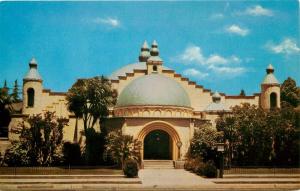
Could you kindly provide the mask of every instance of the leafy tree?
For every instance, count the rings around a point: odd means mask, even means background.
[[[217,143],[222,141],[223,136],[221,132],[217,132],[217,129],[213,128],[211,125],[207,124],[204,125],[195,130],[193,138],[191,141],[189,150],[188,154],[188,158],[195,158],[199,157],[203,158],[204,162],[214,159],[216,153],[213,151],[216,144]]]
[[[103,77],[96,77],[88,79],[81,79],[77,80],[75,84],[71,88],[68,92],[67,96],[68,106],[69,110],[73,112],[78,119],[82,117],[84,125],[84,131],[86,132],[88,128],[94,128],[94,127],[98,120],[102,120],[108,116],[109,112],[109,107],[113,106],[116,102],[116,92],[112,89],[110,81],[106,78],[102,76]]]
[[[266,111],[253,105],[247,104],[242,104],[244,105],[234,107],[231,114],[222,116],[217,121],[217,129],[224,132],[224,137],[229,143],[226,152],[229,162],[232,162],[237,165],[271,165],[275,164],[280,165],[285,164],[294,165],[298,163],[299,159],[299,152],[295,152],[299,147],[299,132],[296,125],[297,124],[295,111],[293,108],[275,109],[268,111]],[[230,160],[233,155],[232,161]]]
[[[58,152],[61,147],[63,136],[63,127],[68,124],[68,120],[64,118],[56,118],[53,112],[46,112],[42,118],[41,114],[30,116],[26,121],[27,123],[23,122],[20,127],[13,130],[14,133],[19,134],[19,141],[12,142],[12,147],[7,150],[4,158],[7,161],[13,161],[20,158],[23,161],[15,161],[16,165],[47,166],[55,164],[59,159],[60,157]],[[23,154],[20,156],[18,155]],[[9,164],[9,162],[6,163]]]
[[[8,89],[7,84],[6,80],[5,80],[3,88],[0,88],[0,137],[7,137],[8,135],[8,126],[11,120],[10,114],[13,110],[13,109],[11,104],[14,102],[12,97],[9,93],[9,87]]]
[[[105,140],[104,138],[106,133],[104,126],[104,121],[109,114],[109,108],[115,105],[116,101],[117,94],[115,90],[113,90],[110,82],[107,78],[103,77],[96,77],[88,79],[80,79],[75,82],[69,91],[66,98],[68,102],[68,109],[74,113],[76,117],[76,125],[75,130],[78,130],[77,124],[77,120],[82,117],[84,128],[84,133],[86,137],[85,155],[86,159],[89,164],[93,164],[102,160],[96,160],[103,155]],[[94,128],[96,123],[100,123],[101,133],[97,133]]]
[[[300,105],[300,90],[297,86],[295,80],[289,77],[285,80],[281,86],[281,100],[282,106],[286,106],[284,105],[289,104],[293,106],[294,107],[296,107]]]
[[[0,109],[2,109],[2,110],[6,108],[7,109],[10,111],[12,111],[12,109],[11,105],[14,101],[12,96],[9,93],[9,88],[7,87],[7,83],[5,79],[4,85],[1,89],[0,87]]]
[[[140,162],[141,158],[140,159],[141,142],[133,138],[133,136],[127,135],[123,135],[121,130],[116,130],[118,131],[111,131],[108,135],[106,139],[107,144],[106,147],[106,156],[111,156],[114,161],[123,168],[125,160],[132,159],[136,160],[136,161]]]
[[[11,96],[12,96],[12,97],[14,101],[15,102],[19,102],[20,101],[19,92],[19,87],[17,81],[18,80],[15,80],[14,85]]]

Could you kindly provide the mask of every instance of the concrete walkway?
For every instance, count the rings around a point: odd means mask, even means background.
[[[211,180],[207,179],[205,179],[201,177],[189,172],[182,169],[143,169],[139,171],[139,176],[142,181],[142,185],[146,187],[169,187],[171,186],[186,187],[187,185],[192,187],[199,186],[210,185],[214,185],[214,184]]]

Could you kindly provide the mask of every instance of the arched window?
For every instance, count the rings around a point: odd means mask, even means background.
[[[29,107],[33,107],[34,105],[34,95],[35,97],[34,93],[34,89],[33,88],[29,88],[27,91],[27,99],[28,97],[27,102],[27,106]]]
[[[273,92],[273,93],[270,94],[270,108],[276,108],[277,106],[277,94]]]
[[[157,72],[155,71],[157,71],[157,66],[155,64],[153,67],[153,71]]]

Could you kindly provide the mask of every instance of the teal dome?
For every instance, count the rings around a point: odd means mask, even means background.
[[[151,75],[146,75],[138,78],[134,80],[126,86],[120,94],[117,101],[117,106],[121,107],[124,106],[133,106],[152,105],[175,106],[187,107],[191,107],[190,101],[188,95],[184,89],[179,83],[172,79],[160,74],[149,74]]]

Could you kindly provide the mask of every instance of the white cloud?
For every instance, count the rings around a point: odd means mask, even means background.
[[[99,24],[103,24],[108,25],[112,27],[116,27],[120,26],[121,23],[120,22],[118,19],[109,17],[107,18],[102,18],[98,17],[94,19],[93,22]]]
[[[210,56],[206,61],[207,64],[212,65],[221,64],[221,65],[223,64],[227,64],[228,62],[228,60],[223,57],[216,54],[212,54],[214,55],[210,55]]]
[[[207,58],[206,63],[209,65],[224,65],[228,64],[239,63],[241,62],[240,58],[238,58],[238,57],[234,55],[228,58],[225,58],[217,54],[213,54],[211,55]]]
[[[222,67],[218,66],[218,67],[212,65],[212,66],[208,67],[216,73],[224,75],[230,75],[232,77],[240,75],[246,72],[246,69],[242,67]]]
[[[180,55],[178,57],[180,61],[186,64],[195,63],[199,64],[200,65],[222,65],[226,64],[237,63],[241,62],[240,58],[236,57],[238,56],[233,55],[230,57],[226,58],[220,55],[216,54],[212,54],[206,58],[203,54],[200,47],[196,46],[193,45],[186,48],[184,52]]]
[[[229,57],[224,57],[218,54],[212,54],[207,57],[203,54],[200,47],[192,45],[194,46],[191,46],[187,47],[181,55],[177,56],[177,62],[178,60],[186,64],[193,64],[197,67],[202,69],[200,70],[206,72],[201,72],[196,68],[190,68],[184,71],[185,75],[193,77],[197,77],[198,79],[202,79],[208,76],[210,71],[221,75],[226,75],[230,74],[231,77],[233,77],[241,74],[247,71],[246,70],[246,69],[235,64],[237,64],[243,61],[238,57],[234,55],[233,55]]]
[[[288,54],[286,55],[294,54],[298,54],[300,53],[300,49],[297,45],[295,40],[289,38],[285,38],[281,43],[277,44],[275,44],[271,42],[267,43],[266,46],[268,49],[274,53],[279,54]]]
[[[263,8],[262,6],[258,5],[250,7],[245,10],[245,14],[255,16],[273,16],[273,12],[269,9]]]
[[[245,36],[249,34],[249,30],[245,28],[244,29],[242,28],[237,25],[232,25],[228,27],[227,26],[226,30],[229,34],[230,33],[236,34],[241,36]]]
[[[210,17],[210,19],[214,20],[223,19],[224,17],[225,16],[221,13],[215,13],[217,14],[212,14]]]
[[[209,75],[208,73],[200,72],[200,71],[193,68],[190,68],[183,71],[183,73],[184,75],[194,77],[192,78],[201,79],[208,77]]]
[[[202,54],[201,48],[197,46],[191,46],[187,48],[186,49],[183,54],[182,53],[179,57],[179,59],[185,63],[196,62],[200,64],[204,64],[205,63],[205,59]]]

